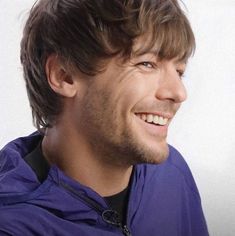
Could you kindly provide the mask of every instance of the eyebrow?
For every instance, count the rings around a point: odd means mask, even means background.
[[[134,59],[145,55],[149,55],[154,57],[157,61],[166,60],[173,60],[175,64],[183,64],[187,65],[188,60],[186,59],[176,59],[178,58],[167,59],[165,58],[159,59],[159,57],[157,53],[157,51],[152,50],[150,51],[144,52],[140,54],[134,53],[132,54],[132,58],[134,58]]]
[[[134,59],[145,56],[151,56],[155,58],[157,60],[159,60],[159,58],[156,52],[152,51],[147,51],[149,52],[145,52],[140,54],[134,52],[131,56],[132,59]]]

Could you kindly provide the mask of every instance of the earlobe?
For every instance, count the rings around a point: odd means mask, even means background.
[[[46,74],[48,82],[53,91],[62,96],[67,97],[73,97],[76,95],[77,91],[77,86],[76,82],[71,74],[69,74],[63,66],[57,55],[50,55],[47,59],[47,61],[45,67]]]

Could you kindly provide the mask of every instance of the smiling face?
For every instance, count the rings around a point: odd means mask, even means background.
[[[82,81],[85,83],[85,91],[83,96],[79,98],[75,120],[78,131],[82,137],[89,145],[93,152],[103,160],[113,165],[131,165],[139,163],[159,163],[167,157],[168,153],[168,146],[166,141],[168,126],[181,104],[186,98],[186,92],[181,80],[181,76],[185,69],[185,64],[174,60],[163,60],[159,61],[153,53],[147,53],[140,56],[132,56],[131,59],[123,64],[118,58],[114,58],[109,62],[105,71],[91,79]]]

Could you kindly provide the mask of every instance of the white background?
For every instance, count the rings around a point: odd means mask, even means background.
[[[197,46],[196,54],[191,60],[184,80],[188,91],[188,100],[183,105],[171,127],[168,141],[178,148],[184,156],[191,168],[200,191],[205,214],[211,236],[235,236],[235,155],[232,151],[235,147],[235,23],[235,0],[185,0],[189,17],[196,36]],[[26,135],[34,131],[31,120],[31,114],[24,86],[19,58],[19,45],[22,33],[22,28],[33,0],[0,0],[0,102],[0,147],[15,137]]]

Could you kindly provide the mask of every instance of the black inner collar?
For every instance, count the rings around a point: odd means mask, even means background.
[[[50,168],[49,164],[45,158],[44,158],[41,147],[41,142],[40,142],[35,149],[24,158],[24,159],[31,168],[32,168],[36,175],[38,179],[41,183],[46,179]]]

